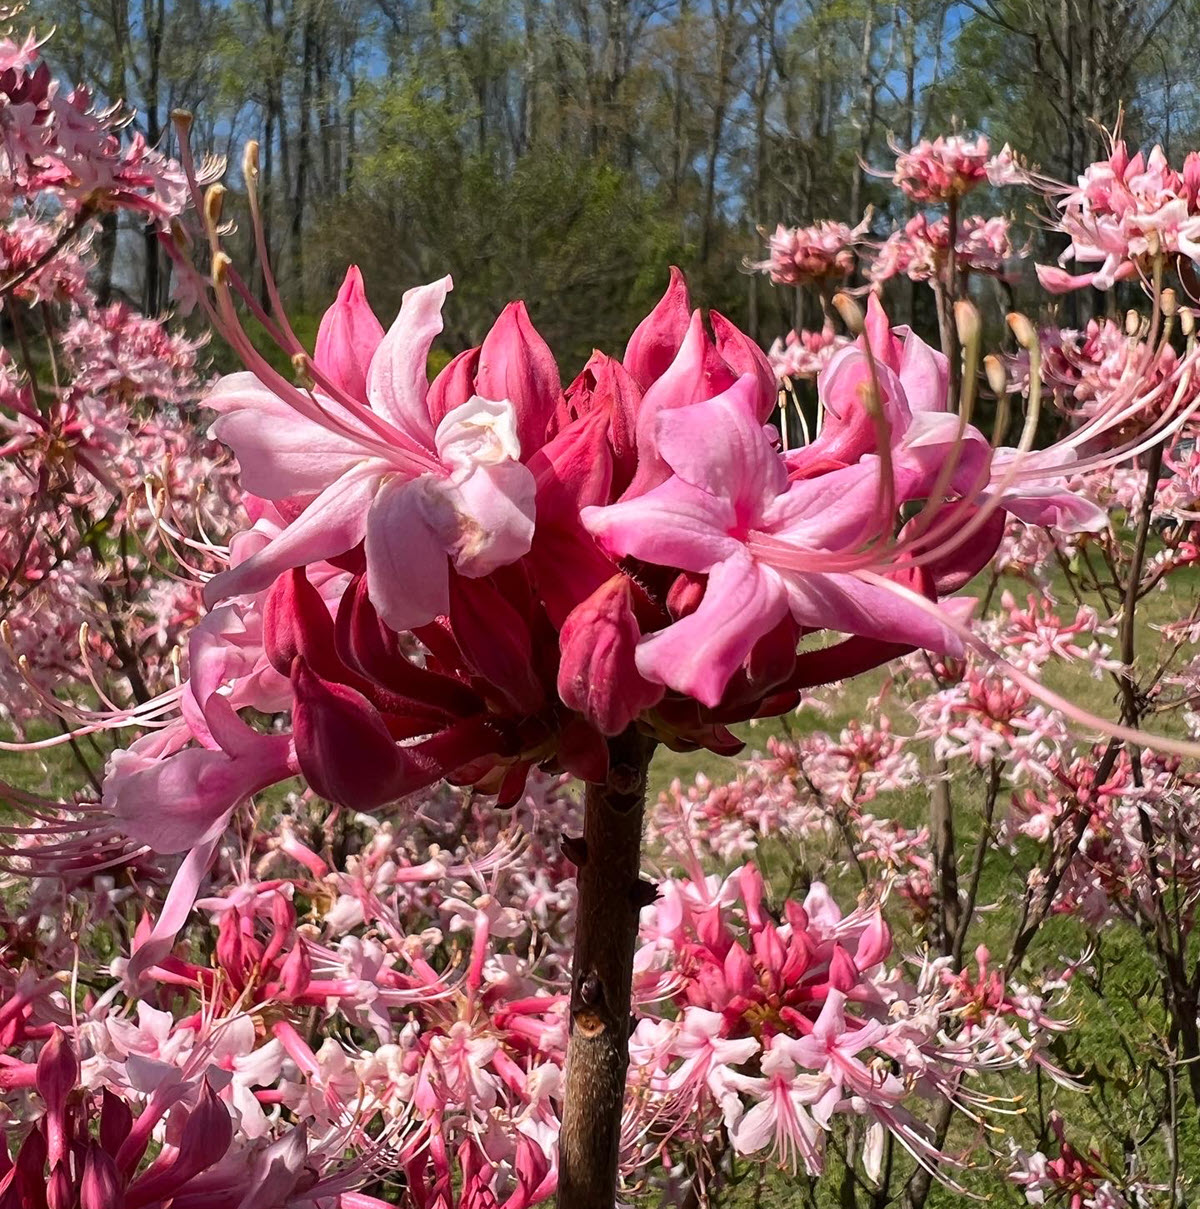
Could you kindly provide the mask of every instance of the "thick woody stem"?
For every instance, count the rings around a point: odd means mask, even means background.
[[[609,742],[610,768],[607,783],[587,785],[583,841],[572,840],[566,852],[577,866],[578,908],[572,972],[569,1037],[560,1148],[559,1209],[614,1209],[621,1124],[628,1059],[632,973],[640,909],[654,899],[654,888],[638,877],[648,768],[655,742],[632,728]]]

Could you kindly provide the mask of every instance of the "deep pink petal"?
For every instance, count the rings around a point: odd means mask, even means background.
[[[691,310],[686,282],[681,271],[672,265],[668,289],[653,309],[635,329],[627,345],[623,359],[623,366],[644,391],[665,373],[677,354],[688,330]]]
[[[878,528],[878,489],[880,468],[877,460],[871,460],[791,484],[786,492],[770,501],[762,513],[760,528],[765,532],[794,541],[797,546],[807,550],[842,550],[858,544]]]
[[[667,369],[646,392],[641,402],[637,420],[637,471],[625,495],[629,497],[641,494],[665,480],[670,472],[657,447],[657,418],[660,412],[712,398],[731,387],[737,378],[717,352],[705,329],[702,317],[698,310],[694,315],[678,353]]]
[[[323,315],[319,326],[314,353],[314,364],[327,378],[353,398],[365,402],[367,373],[373,356],[384,336],[384,329],[367,301],[360,270],[353,264],[348,270],[335,302]]]
[[[765,423],[778,403],[778,384],[775,373],[762,349],[733,323],[718,312],[711,311],[709,317],[718,354],[736,375],[752,374],[757,384],[757,389],[754,413],[760,422]]]
[[[483,341],[476,373],[476,392],[485,399],[510,401],[516,410],[521,456],[528,459],[549,437],[560,406],[562,391],[557,364],[549,347],[533,325],[522,301],[508,304]]]
[[[741,525],[755,525],[764,506],[787,487],[786,467],[769,441],[757,416],[758,386],[754,375],[746,374],[720,396],[682,408],[661,412],[657,422],[657,446],[662,457],[682,480],[730,502]]]

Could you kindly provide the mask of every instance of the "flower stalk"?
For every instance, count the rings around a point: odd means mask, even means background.
[[[568,845],[568,855],[577,865],[578,904],[572,968],[569,1035],[560,1148],[559,1209],[611,1209],[615,1200],[630,1029],[632,975],[640,909],[654,900],[655,887],[640,878],[640,856],[648,770],[656,743],[633,727],[609,741],[609,774],[606,783],[587,786],[583,838]]]

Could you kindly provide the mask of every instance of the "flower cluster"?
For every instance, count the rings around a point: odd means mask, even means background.
[[[960,198],[986,182],[1005,184],[1011,171],[1012,157],[1007,147],[997,156],[990,156],[988,139],[981,135],[975,138],[959,135],[949,135],[921,141],[908,150],[897,149],[896,160],[892,178],[894,184],[915,201],[940,203]]]
[[[768,258],[751,266],[768,274],[774,283],[786,285],[805,285],[819,283],[836,283],[850,274],[855,266],[855,251],[870,222],[869,214],[854,228],[844,223],[826,220],[806,227],[790,228],[780,224],[768,240]]]
[[[187,202],[187,187],[182,171],[138,135],[123,141],[119,133],[130,117],[120,106],[97,108],[89,91],[81,85],[68,92],[52,76],[48,65],[39,56],[41,43],[32,32],[21,42],[0,38],[0,195],[0,211],[6,219],[18,204],[37,195],[53,194],[65,208],[60,235],[72,228],[74,219],[110,209],[128,209],[159,219],[178,214]]]
[[[949,261],[950,225],[946,216],[931,220],[925,214],[918,214],[886,239],[872,257],[869,272],[871,280],[878,283],[900,275],[919,282],[944,280]],[[959,273],[975,272],[990,275],[1002,275],[1007,262],[1014,256],[1009,220],[1003,216],[969,216],[956,230],[955,257]]]
[[[781,383],[797,380],[815,379],[831,360],[834,354],[849,343],[848,339],[837,334],[831,322],[827,322],[819,331],[813,330],[789,331],[784,341],[777,339],[768,350],[768,358],[777,377]]]
[[[1088,165],[1074,187],[1047,185],[1046,192],[1057,199],[1056,225],[1070,240],[1058,267],[1038,265],[1038,281],[1051,293],[1060,293],[1089,286],[1108,290],[1116,281],[1152,274],[1156,256],[1195,258],[1200,255],[1200,203],[1200,153],[1188,153],[1180,172],[1171,167],[1162,148],[1156,145],[1148,155],[1129,153],[1124,141],[1115,141],[1107,159]],[[1072,260],[1078,265],[1099,265],[1073,276],[1060,266]]]

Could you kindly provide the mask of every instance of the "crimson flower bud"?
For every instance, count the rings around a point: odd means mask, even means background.
[[[127,1103],[106,1088],[103,1090],[99,1129],[100,1146],[104,1152],[115,1155],[129,1134],[133,1124],[133,1114]]]
[[[491,691],[500,696],[513,708],[529,714],[535,713],[544,703],[546,694],[537,674],[532,636],[528,620],[511,601],[511,594],[501,592],[490,578],[472,579],[453,574],[450,579],[450,619],[454,635],[462,654],[473,671],[487,681]]]
[[[306,945],[303,940],[298,939],[285,960],[280,971],[280,982],[284,997],[292,1001],[300,996],[307,988],[312,979],[312,968]]]
[[[691,572],[681,572],[672,583],[667,595],[667,607],[672,617],[678,620],[695,612],[699,607],[703,599],[707,583],[707,576]]]
[[[85,1159],[80,1191],[80,1209],[124,1209],[124,1195],[118,1171],[113,1159],[99,1146],[94,1143],[89,1146]]]
[[[662,298],[634,331],[627,345],[623,360],[625,368],[643,390],[648,387],[662,375],[675,357],[682,343],[690,322],[691,308],[686,282],[681,271],[672,265],[669,286]]]
[[[531,322],[524,303],[519,301],[508,304],[484,340],[480,350],[474,392],[485,399],[510,401],[515,409],[522,457],[527,458],[544,444],[552,422],[558,413],[562,392],[557,365],[550,349]]]
[[[613,576],[570,613],[560,633],[561,660],[558,675],[558,692],[565,705],[581,713],[600,732],[607,735],[620,734],[640,713],[658,703],[665,691],[663,686],[648,682],[636,669],[635,652],[641,633],[633,608],[632,583],[623,575]]]
[[[71,1091],[78,1085],[80,1074],[78,1058],[64,1033],[57,1026],[52,1029],[51,1037],[40,1053],[37,1065],[37,1089],[49,1112],[61,1112]]]
[[[382,718],[362,694],[346,686],[321,679],[302,658],[296,658],[291,679],[296,694],[293,715],[296,756],[302,772],[314,790],[327,800],[355,809],[369,810],[394,800],[413,787],[405,785],[406,763]]]
[[[129,1200],[136,1205],[148,1205],[160,1199],[168,1199],[193,1178],[216,1164],[225,1155],[233,1141],[233,1124],[228,1109],[205,1080],[197,1105],[188,1116],[183,1128],[176,1154],[166,1162],[158,1161],[133,1182],[129,1189]]]
[[[442,370],[430,385],[426,401],[431,421],[435,428],[448,412],[468,401],[476,394],[475,381],[479,360],[480,348],[471,348],[457,354]]]
[[[73,1184],[65,1162],[59,1162],[54,1166],[46,1187],[46,1199],[47,1209],[74,1209],[75,1199]]]
[[[760,421],[765,423],[775,408],[778,398],[778,382],[769,362],[760,347],[734,324],[722,315],[714,311],[709,316],[718,353],[736,375],[752,374],[757,380],[757,402],[756,413]]]

